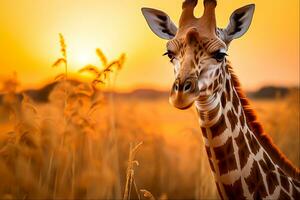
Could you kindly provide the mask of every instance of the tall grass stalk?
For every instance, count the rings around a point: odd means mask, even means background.
[[[110,113],[109,117],[110,129],[109,139],[108,143],[112,146],[110,150],[112,155],[112,166],[117,176],[116,181],[115,188],[115,192],[114,197],[121,200],[121,186],[119,166],[119,161],[118,148],[117,139],[116,126],[115,117],[116,113],[115,110],[114,91],[118,73],[122,69],[125,59],[125,54],[123,54],[116,60],[109,62],[107,58],[101,49],[97,48],[96,53],[102,66],[98,67],[90,64],[82,68],[79,72],[89,72],[95,75],[95,77],[92,83],[93,88],[96,89],[99,83],[100,84],[104,85],[106,80],[109,90],[109,107]]]
[[[51,66],[55,67],[59,67],[62,63],[64,67],[64,74],[62,75],[57,76],[56,79],[59,79],[63,77],[64,83],[64,94],[65,92],[64,101],[64,109],[62,110],[65,110],[67,105],[68,93],[67,85],[68,77],[68,68],[67,51],[67,46],[63,35],[61,34],[63,33],[59,33],[59,39],[60,47],[61,57],[57,59],[55,63]],[[64,115],[64,126],[66,126],[66,118]],[[62,139],[62,145],[64,141]]]
[[[119,66],[115,73],[112,77],[109,77],[108,83],[110,89],[109,98],[110,112],[111,110],[110,121],[111,132],[110,134],[113,145],[112,144],[114,159],[114,164],[116,173],[120,175],[119,166],[118,144],[117,138],[116,127],[116,123],[115,118],[116,114],[115,109],[115,100],[114,98],[115,90],[114,90],[117,78],[118,73],[121,68],[122,65],[123,65],[123,61],[122,64],[120,64],[117,65]],[[116,196],[119,200],[121,197],[121,182],[119,177],[116,184]]]
[[[130,198],[132,187],[134,184],[136,195],[137,193],[138,199],[142,199],[140,197],[139,191],[136,185],[134,178],[134,168],[135,164],[137,167],[139,164],[137,160],[135,160],[135,157],[139,147],[144,143],[142,142],[141,142],[134,146],[133,145],[131,142],[130,145],[128,160],[126,174],[126,182],[124,191],[123,200],[129,200]]]

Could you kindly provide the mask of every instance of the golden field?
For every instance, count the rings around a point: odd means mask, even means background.
[[[63,67],[63,73],[56,76],[53,82],[38,90],[20,90],[20,83],[16,75],[1,82],[0,99],[0,199],[151,199],[217,199],[218,197],[213,178],[207,160],[196,112],[194,108],[184,111],[177,110],[168,103],[168,93],[142,89],[129,93],[123,93],[113,92],[116,84],[118,73],[122,68],[125,61],[125,53],[117,59],[109,62],[100,49],[95,50],[102,66],[88,65],[79,70],[79,74],[88,73],[91,80],[85,81],[76,79],[68,72],[69,66],[66,45],[63,37],[60,33],[60,40],[61,56],[54,62],[53,67]],[[252,104],[266,130],[272,137],[274,141],[293,163],[299,167],[299,89],[289,91],[289,96],[267,100],[253,100]]]
[[[5,1],[0,1],[0,131],[0,199],[42,199],[125,200],[220,199],[217,191],[209,165],[197,116],[194,106],[184,112],[169,105],[167,89],[174,82],[173,69],[168,58],[160,56],[166,52],[165,42],[154,36],[149,29],[141,11],[143,7],[156,8],[166,12],[174,22],[179,21],[183,0],[168,1],[152,0],[135,1],[127,0],[107,1],[103,0],[75,1]],[[265,85],[282,85],[257,94],[261,96],[249,100],[266,132],[295,166],[300,167],[300,129],[299,48],[299,1],[292,0],[287,3],[280,1],[237,0],[226,4],[220,1],[216,15],[218,27],[225,28],[229,22],[230,13],[240,7],[250,3],[256,5],[255,14],[251,27],[246,35],[230,47],[228,53],[233,63],[234,69],[246,89],[253,90]],[[110,61],[101,49],[110,57],[120,51],[125,53]],[[195,11],[195,16],[200,16],[203,9],[199,4]],[[65,34],[67,41],[61,33],[56,37],[58,31]],[[295,84],[298,89],[289,89]],[[271,90],[271,97],[267,96]]]
[[[69,199],[165,199],[214,199],[218,198],[213,179],[207,161],[196,113],[194,108],[184,111],[177,110],[168,103],[167,95],[163,95],[153,98],[127,94],[123,95],[99,92],[93,93],[89,84],[74,84],[64,81],[60,81],[49,94],[49,101],[43,103],[35,102],[27,95],[23,95],[21,102],[15,92],[14,84],[10,83],[2,99],[0,109],[1,122],[0,129],[0,199],[6,199],[58,198]],[[272,137],[274,141],[293,163],[299,166],[299,92],[292,92],[288,97],[271,100],[257,100],[251,101],[265,129]],[[139,144],[138,149],[133,148]],[[66,90],[68,95],[66,99]]]

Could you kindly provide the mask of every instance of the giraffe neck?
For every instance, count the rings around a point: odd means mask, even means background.
[[[199,116],[199,120],[209,161],[209,163],[215,179],[218,191],[222,199],[250,199],[263,198],[274,199],[286,197],[289,199],[296,199],[300,194],[300,188],[299,183],[286,175],[282,170],[271,158],[268,153],[263,147],[249,125],[241,100],[235,87],[232,81],[232,75],[228,70],[228,66],[224,65],[222,75],[223,85],[219,91],[209,97],[198,99],[196,106]]]

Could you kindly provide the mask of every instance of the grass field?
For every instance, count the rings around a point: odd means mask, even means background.
[[[151,199],[218,199],[217,192],[204,150],[202,137],[195,108],[184,111],[177,110],[169,104],[167,95],[124,95],[106,92],[96,87],[100,85],[114,88],[117,75],[125,60],[125,53],[117,59],[109,62],[100,49],[95,49],[102,66],[87,65],[79,71],[92,73],[94,77],[91,83],[69,81],[67,53],[64,37],[60,34],[61,57],[54,63],[54,67],[63,66],[64,73],[59,75],[55,78],[57,82],[47,95],[43,92],[33,94],[17,92],[19,84],[16,77],[3,81],[0,99],[0,199]],[[299,167],[299,90],[290,92],[289,96],[272,100],[256,101],[252,102],[265,129],[272,137],[274,141],[293,163]],[[49,100],[42,102],[33,101],[37,97]]]
[[[218,198],[212,176],[207,161],[196,113],[194,108],[184,111],[178,110],[169,105],[167,97],[155,98],[122,97],[102,94],[91,97],[89,86],[82,84],[76,87],[62,82],[50,94],[48,103],[41,104],[33,102],[29,97],[24,96],[22,103],[16,100],[14,93],[9,93],[4,96],[0,110],[1,117],[0,132],[0,199],[58,198],[107,199],[123,198],[160,199],[214,199]],[[283,99],[256,101],[251,101],[265,129],[272,137],[274,141],[293,163],[299,166],[299,93],[295,92]],[[67,101],[64,97],[66,88],[69,94]],[[134,151],[134,146],[141,142],[143,143]],[[132,150],[129,158],[130,144]]]

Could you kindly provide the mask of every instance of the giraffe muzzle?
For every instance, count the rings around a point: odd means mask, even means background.
[[[183,81],[180,81],[180,79],[176,79],[171,90],[169,100],[172,105],[177,108],[182,110],[187,109],[192,106],[192,105],[197,98],[199,94],[198,84],[197,83],[197,79],[195,78],[188,78]]]

